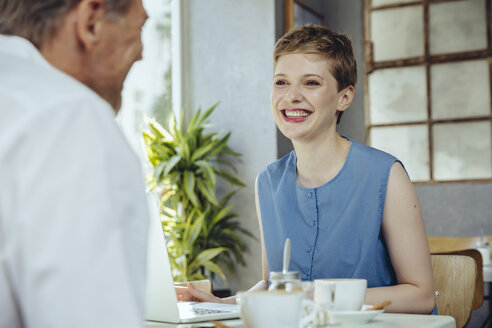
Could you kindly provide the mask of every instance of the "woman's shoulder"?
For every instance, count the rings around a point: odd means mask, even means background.
[[[296,155],[294,149],[292,151],[275,161],[266,166],[259,174],[258,177],[259,180],[266,178],[264,177],[268,177],[271,179],[284,174],[284,172],[291,170],[295,173],[296,161]]]
[[[393,155],[385,151],[363,144],[358,142],[354,140],[348,139],[351,141],[354,148],[354,154],[358,161],[365,161],[363,162],[369,161],[379,163],[385,162],[388,163],[392,163],[400,160]]]

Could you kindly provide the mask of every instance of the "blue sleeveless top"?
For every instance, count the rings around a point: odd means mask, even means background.
[[[283,246],[286,238],[290,238],[292,247],[291,256],[290,271],[300,271],[302,280],[311,280],[323,278],[367,278],[368,287],[390,286],[397,284],[395,275],[381,229],[387,184],[391,167],[397,159],[389,154],[361,144],[349,139],[352,143],[344,166],[332,180],[317,188],[302,188],[296,184],[296,155],[295,150],[266,167],[258,176],[258,193],[267,261],[268,271],[282,271]]]

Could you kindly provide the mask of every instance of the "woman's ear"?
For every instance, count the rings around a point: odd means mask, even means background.
[[[105,9],[103,4],[103,0],[81,0],[76,9],[77,13],[76,29],[78,37],[83,47],[87,50],[91,50],[98,41],[100,40],[105,20]]]
[[[342,112],[346,110],[350,105],[352,102],[354,95],[354,88],[353,86],[349,86],[339,92],[339,98],[338,102],[337,109],[338,112]]]

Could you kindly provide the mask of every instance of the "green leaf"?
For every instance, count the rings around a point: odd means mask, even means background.
[[[196,150],[193,154],[191,158],[191,161],[192,163],[204,157],[205,154],[211,151],[214,147],[214,143],[207,143]]]
[[[184,171],[183,177],[184,189],[185,192],[187,196],[193,205],[199,208],[201,207],[198,199],[196,195],[194,190],[195,186],[195,175],[190,171]]]
[[[179,155],[173,155],[167,162],[163,175],[166,176],[167,176],[172,169],[178,164],[181,159],[181,156]]]
[[[215,195],[215,187],[210,184],[205,183],[200,180],[196,180],[197,186],[200,191],[207,199],[209,201],[213,204],[217,206],[218,206],[218,202]]]
[[[196,121],[195,125],[201,125],[211,114],[220,103],[221,102],[217,102],[204,112],[204,114]]]
[[[230,168],[235,172],[237,172],[237,169],[235,165],[230,161],[229,160],[216,158],[216,159],[213,161],[224,166],[226,166]]]
[[[190,150],[189,146],[186,142],[182,141],[179,145],[179,153],[184,161],[189,165],[190,163]]]
[[[168,132],[156,121],[152,119],[151,118],[148,122],[148,126],[152,129],[151,130],[155,137],[153,138],[156,139],[165,138],[169,138],[170,136]]]
[[[205,159],[210,159],[216,156],[225,148],[230,137],[231,133],[229,132],[223,138],[216,141],[214,146],[212,150],[207,153],[202,157]]]
[[[211,224],[212,227],[216,225],[219,222],[226,217],[229,211],[232,210],[233,206],[228,206],[223,208],[213,217]]]
[[[194,162],[199,168],[202,173],[211,184],[215,189],[216,183],[216,178],[215,173],[212,166],[206,161],[202,160]]]
[[[239,186],[244,187],[245,185],[241,180],[230,173],[224,170],[218,169],[217,168],[213,170],[222,177],[232,184],[235,185]]]
[[[223,271],[220,268],[220,267],[213,262],[212,261],[208,261],[204,263],[203,262],[203,266],[209,270],[211,272],[213,272],[220,275],[223,280],[225,281],[227,280],[225,275]]]
[[[196,121],[199,119],[201,113],[201,109],[199,108],[193,116],[188,125],[187,130],[187,134],[192,132],[195,128]]]
[[[230,192],[224,196],[219,205],[219,207],[224,207],[229,201],[232,197],[233,196],[235,195],[237,191],[233,191],[231,192]]]
[[[223,252],[227,249],[223,247],[216,247],[218,248],[213,248],[205,250],[204,250],[198,254],[198,255],[193,261],[190,266],[194,267],[198,267],[203,265],[203,263],[204,263],[211,260]]]
[[[241,157],[242,155],[243,154],[234,151],[228,146],[226,146],[223,151],[223,154],[228,155],[230,155],[234,157]]]
[[[193,224],[192,223],[189,229],[189,235],[186,241],[186,247],[190,250],[193,246],[193,244],[196,240],[200,233],[204,221],[204,217],[203,213],[199,215],[198,216]]]

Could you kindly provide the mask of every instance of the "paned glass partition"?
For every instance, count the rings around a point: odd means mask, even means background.
[[[491,106],[492,54],[491,0],[364,0],[365,75],[367,144],[389,152],[402,160],[412,180],[416,182],[429,183],[468,181],[492,181],[492,110]]]

